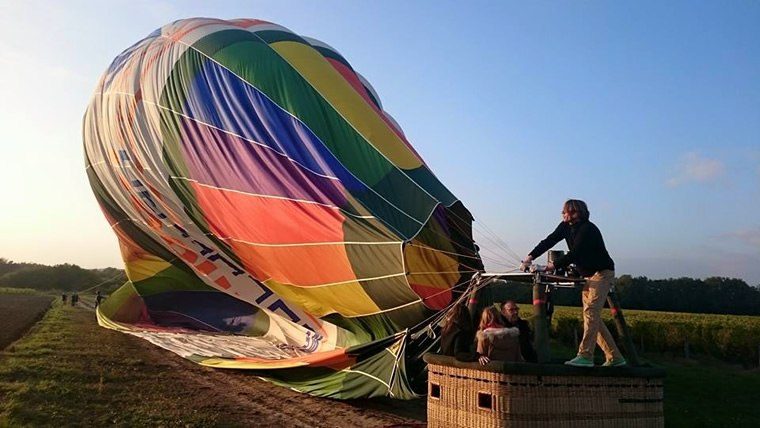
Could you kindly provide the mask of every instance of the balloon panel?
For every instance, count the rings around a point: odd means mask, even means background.
[[[383,395],[412,397],[406,381],[405,358],[409,357],[413,333],[426,327],[459,295],[480,262],[472,240],[471,214],[433,175],[390,114],[384,111],[377,93],[334,48],[266,21],[199,19],[180,20],[160,28],[119,55],[102,76],[85,114],[83,132],[88,176],[96,198],[118,238],[129,282],[105,301],[97,313],[101,325],[138,336],[203,365],[258,370],[269,380],[312,394],[341,398]]]

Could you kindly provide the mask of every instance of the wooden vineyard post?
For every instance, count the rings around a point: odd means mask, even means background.
[[[546,297],[544,285],[541,282],[541,277],[540,273],[536,273],[533,280],[533,309],[534,317],[535,339],[534,345],[536,349],[538,363],[547,363],[551,360],[549,341],[549,328],[546,313]]]
[[[635,366],[639,366],[640,362],[630,334],[630,332],[626,323],[616,294],[613,289],[608,294],[607,300],[620,338],[626,351],[626,357],[630,365]]]

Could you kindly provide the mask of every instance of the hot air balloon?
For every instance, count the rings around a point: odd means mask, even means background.
[[[415,151],[370,84],[331,46],[269,22],[251,19],[225,20],[200,18],[180,20],[160,28],[118,55],[100,79],[84,116],[83,135],[88,178],[98,202],[117,237],[129,280],[98,307],[99,325],[135,335],[205,366],[251,369],[270,381],[315,395],[342,398],[381,396],[414,397],[409,379],[418,371],[419,355],[430,343],[424,331],[458,298],[481,263],[472,238],[472,216],[441,183]]]

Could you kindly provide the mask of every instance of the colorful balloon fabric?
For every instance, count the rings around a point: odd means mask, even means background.
[[[256,370],[265,379],[316,395],[343,398],[388,395],[405,399],[414,396],[408,380],[420,370],[419,355],[431,343],[422,331],[459,295],[481,263],[473,242],[471,214],[438,180],[414,150],[369,83],[333,48],[319,41],[298,35],[283,27],[260,20],[185,19],[166,25],[118,55],[102,77],[86,111],[83,127],[87,174],[97,199],[118,238],[129,281],[106,300],[97,312],[100,325],[136,335],[203,365]]]

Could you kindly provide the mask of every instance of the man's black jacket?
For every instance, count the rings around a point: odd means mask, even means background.
[[[537,362],[537,354],[532,344],[533,336],[531,329],[527,321],[519,318],[516,323],[511,323],[506,317],[502,317],[505,327],[511,328],[516,326],[519,330],[519,338],[521,353],[525,361],[534,363]]]
[[[538,244],[529,254],[535,259],[541,255],[564,238],[569,249],[568,253],[554,262],[555,267],[560,268],[567,267],[571,262],[575,264],[581,276],[588,277],[601,270],[614,270],[614,262],[607,252],[600,230],[591,222],[587,220],[572,224],[561,222],[554,231]]]

